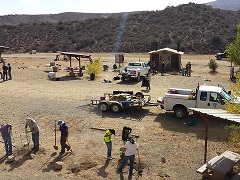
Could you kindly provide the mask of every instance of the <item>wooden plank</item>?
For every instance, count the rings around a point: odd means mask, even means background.
[[[204,165],[200,167],[197,171],[197,173],[204,174],[207,170],[207,164],[204,164]]]

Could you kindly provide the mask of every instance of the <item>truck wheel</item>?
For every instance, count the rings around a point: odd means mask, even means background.
[[[101,111],[105,112],[108,111],[108,104],[104,102],[103,102],[99,104],[99,106],[101,110]]]
[[[125,77],[121,77],[121,80],[124,81],[125,79]]]
[[[144,97],[143,93],[139,92],[138,91],[135,95],[137,99],[140,99],[144,98]]]
[[[137,76],[137,81],[139,82],[141,79],[139,72]]]
[[[111,110],[115,113],[119,113],[117,112],[121,111],[121,109],[120,105],[115,103],[116,104],[112,104],[111,106]]]
[[[180,119],[184,118],[187,114],[187,110],[185,108],[181,107],[175,107],[174,109],[174,113],[177,118]]]
[[[217,57],[217,60],[221,60],[221,56],[219,54]]]

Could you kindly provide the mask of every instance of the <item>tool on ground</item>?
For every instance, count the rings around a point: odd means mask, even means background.
[[[57,126],[57,122],[55,120],[55,145],[53,146],[55,150],[58,150],[58,146],[56,144],[56,132]]]
[[[68,151],[72,154],[73,154],[70,143],[69,142],[67,138],[68,147],[69,145],[70,149]]]

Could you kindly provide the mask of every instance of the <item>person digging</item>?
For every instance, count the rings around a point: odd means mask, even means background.
[[[58,154],[63,155],[65,153],[65,149],[67,149],[67,151],[70,151],[71,149],[71,147],[65,143],[68,142],[68,127],[64,121],[62,120],[58,120],[57,125],[61,126],[59,128],[59,129],[61,133],[60,141],[61,147],[61,152]]]
[[[39,128],[36,121],[31,118],[27,118],[26,120],[25,129],[26,136],[28,137],[27,133],[28,135],[28,133],[32,133],[32,137],[33,145],[34,145],[32,149],[30,150],[34,151],[38,151],[39,149]],[[30,130],[26,129],[29,127]]]

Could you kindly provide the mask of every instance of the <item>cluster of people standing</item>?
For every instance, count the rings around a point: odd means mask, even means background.
[[[122,171],[128,161],[130,162],[129,173],[130,178],[133,174],[133,168],[135,157],[135,155],[138,149],[138,145],[131,134],[132,130],[130,127],[124,126],[122,132],[122,139],[124,146],[125,147],[121,147],[120,152],[120,154],[122,161],[119,167],[118,168],[118,172],[121,173],[122,173]],[[112,144],[111,135],[115,135],[115,130],[113,129],[107,129],[104,136],[104,140],[106,144],[107,148],[107,159],[109,160],[113,159],[111,152],[112,150]]]
[[[10,63],[9,63],[6,65],[4,61],[2,68],[2,71],[4,72],[0,72],[1,78],[2,80],[3,78],[3,81],[11,80],[12,79],[12,75],[11,70],[12,69]]]

